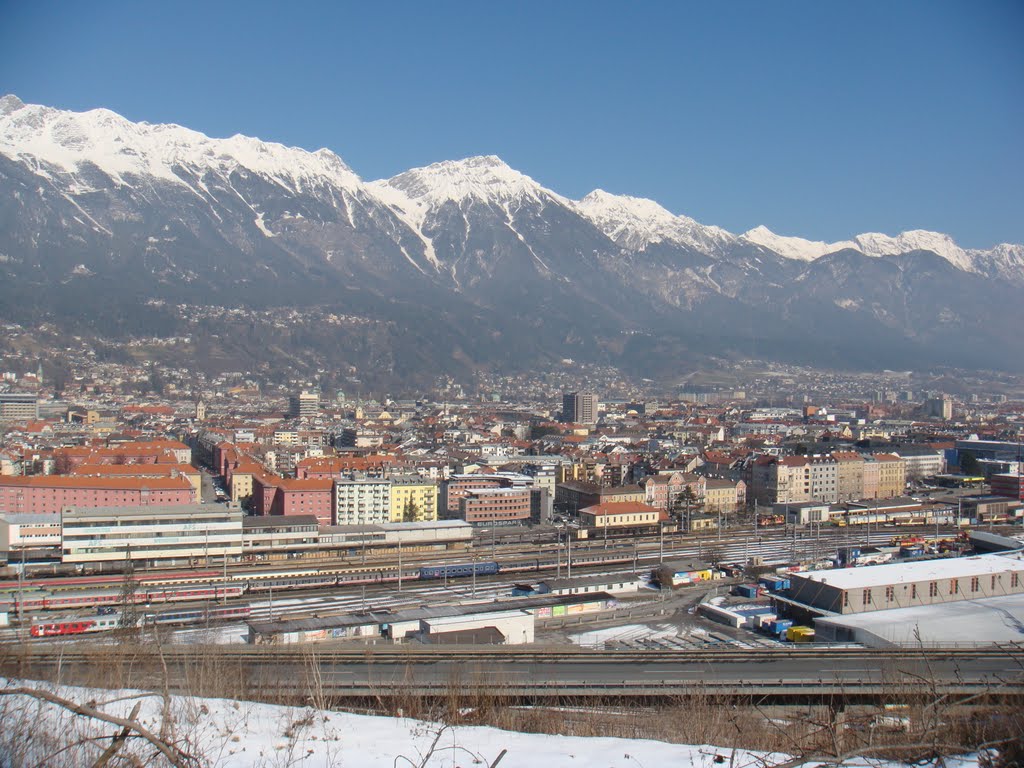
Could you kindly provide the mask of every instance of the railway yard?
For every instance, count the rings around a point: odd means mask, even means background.
[[[660,563],[679,561],[729,563],[763,562],[767,566],[829,559],[843,546],[887,546],[894,538],[894,528],[856,529],[726,531],[722,536],[642,536],[570,541],[561,531],[532,529],[500,533],[482,531],[469,547],[459,544],[457,551],[359,552],[347,558],[292,559],[274,563],[65,576],[27,576],[0,582],[0,598],[10,604],[15,625],[0,631],[0,641],[56,642],[97,637],[124,626],[129,613],[131,625],[165,628],[172,642],[237,642],[245,638],[247,622],[301,620],[377,611],[398,612],[412,608],[479,603],[512,604],[511,589],[517,584],[564,578],[644,580],[642,590],[615,600],[616,608],[589,615],[566,630],[567,622],[543,621],[537,632],[547,641],[627,647],[690,647],[751,644],[741,635],[693,616],[694,605],[709,591],[721,591],[727,582],[698,583],[691,589],[659,591],[645,581]],[[936,537],[936,527],[900,528],[899,536]],[[955,537],[954,530],[939,530],[939,537]],[[756,640],[769,646],[777,640]]]

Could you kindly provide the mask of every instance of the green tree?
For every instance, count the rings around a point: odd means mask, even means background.
[[[688,484],[679,495],[676,500],[676,509],[678,512],[681,508],[680,520],[688,530],[690,518],[692,513],[699,503],[699,498],[693,488]]]
[[[403,522],[415,522],[417,517],[418,509],[411,495],[407,499],[403,510],[402,519]]]
[[[959,464],[961,473],[968,475],[976,475],[980,474],[981,470],[979,463],[975,455],[972,451],[962,451],[959,456]]]

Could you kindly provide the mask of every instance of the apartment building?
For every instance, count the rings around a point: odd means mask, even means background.
[[[199,470],[187,464],[83,464],[74,468],[70,474],[85,477],[129,477],[146,478],[169,477],[185,477],[192,483],[197,499],[201,496],[201,474]]]
[[[1014,473],[994,474],[990,480],[992,493],[999,496],[1006,497],[1021,501],[1024,501],[1024,476]]]
[[[441,509],[442,515],[450,519],[458,519],[461,515],[460,501],[470,493],[477,490],[492,489],[507,487],[507,483],[493,475],[454,474],[441,484]]]
[[[811,501],[811,473],[810,460],[804,456],[793,456],[775,460],[768,476],[768,489],[769,503],[786,503]]]
[[[295,516],[311,515],[315,517],[321,525],[331,525],[333,518],[333,494],[334,480],[281,478],[276,485],[276,493],[270,509],[270,515]]]
[[[564,422],[568,423],[586,425],[593,425],[597,423],[599,407],[597,395],[591,392],[571,392],[563,394],[562,405],[562,417]]]
[[[780,458],[760,456],[748,466],[749,490],[754,499],[763,504],[812,502],[833,503],[863,499],[894,498],[904,494],[906,482],[906,462],[898,456],[891,454],[863,456],[849,452],[837,452],[829,455],[795,456]]]
[[[434,482],[420,478],[417,474],[408,476],[391,476],[390,481],[390,506],[391,522],[423,522],[436,521],[438,517],[438,487]]]
[[[705,481],[704,500],[704,510],[708,513],[719,514],[717,513],[729,514],[742,510],[746,503],[746,485],[743,480],[735,481],[723,479],[709,479]]]
[[[810,498],[827,503],[835,503],[838,499],[838,464],[830,455],[820,456],[811,456],[809,465],[810,489]]]
[[[891,454],[876,454],[871,457],[878,466],[879,476],[877,494],[876,498],[894,498],[903,495],[906,488],[906,462],[898,456]]]
[[[39,416],[38,396],[33,393],[0,393],[0,422],[19,422],[37,420]]]
[[[350,478],[334,481],[334,525],[357,525],[391,523],[391,480],[379,478]]]
[[[0,514],[13,513],[33,514],[38,513],[59,513],[66,507],[101,507],[191,505],[197,501],[195,488],[186,477],[91,477],[46,475],[25,477],[0,477]]]
[[[486,489],[471,490],[459,499],[459,517],[466,522],[475,525],[508,525],[521,524],[530,520],[533,506],[533,490],[528,488],[490,488]]]
[[[905,481],[919,481],[925,478],[941,474],[946,471],[946,463],[943,451],[925,447],[909,446],[903,446],[892,452],[906,463]]]
[[[643,479],[640,483],[644,490],[644,503],[667,512],[676,508],[679,497],[689,488],[693,493],[695,498],[701,500],[705,499],[707,480],[703,476],[680,472],[673,472],[651,475]]]
[[[293,418],[313,418],[319,413],[320,401],[319,393],[303,391],[289,398],[289,416]]]
[[[837,465],[837,502],[857,500],[862,497],[864,485],[864,459],[860,454],[852,451],[838,451],[831,454]]]

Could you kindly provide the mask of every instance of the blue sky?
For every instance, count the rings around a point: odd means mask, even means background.
[[[312,149],[330,147],[367,180],[445,159],[492,153],[559,193],[578,198],[595,188],[656,199],[671,210],[738,232],[763,223],[779,233],[835,241],[863,231],[939,230],[971,248],[1024,239],[1024,4],[1016,0],[855,2],[490,2],[112,2],[68,3],[0,2],[0,89],[30,102],[77,110],[103,106],[136,120],[175,122],[218,137],[241,133]]]

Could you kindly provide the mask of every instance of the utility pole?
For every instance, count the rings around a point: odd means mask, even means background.
[[[121,611],[118,623],[118,629],[125,631],[129,631],[138,625],[138,620],[136,600],[137,584],[133,577],[133,571],[130,544],[126,546],[126,560],[119,600]]]
[[[21,551],[21,567],[19,571],[18,582],[18,611],[19,631],[23,628],[24,606],[24,584],[25,562],[25,548],[23,544]]]

